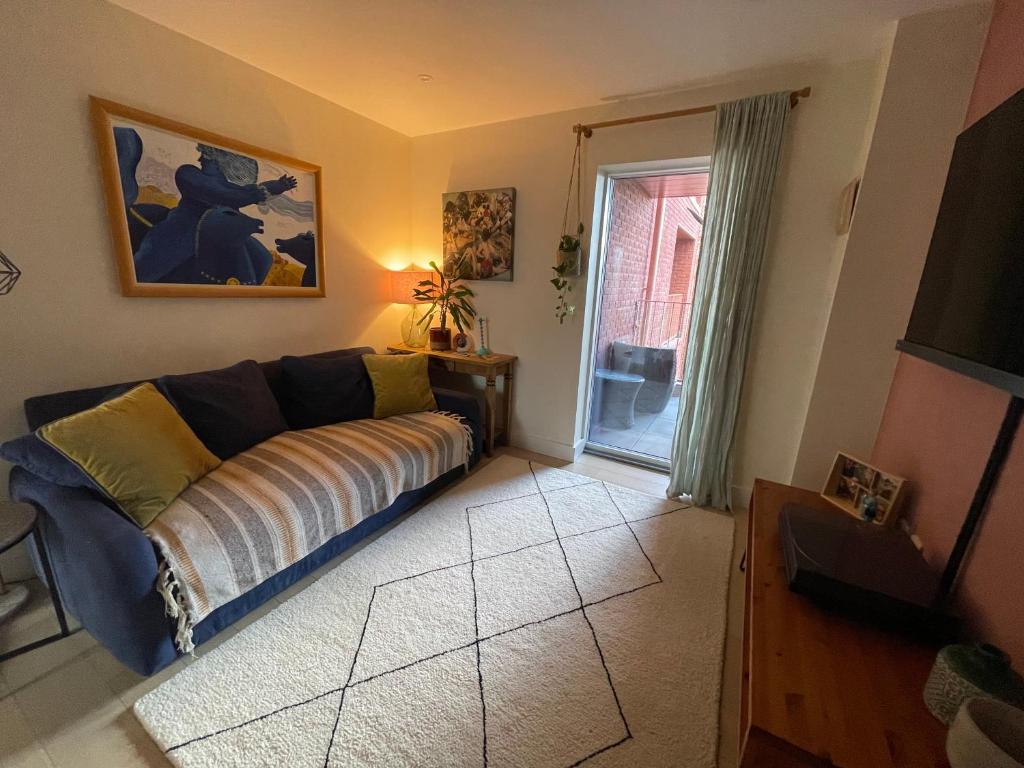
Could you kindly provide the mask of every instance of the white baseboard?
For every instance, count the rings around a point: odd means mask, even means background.
[[[571,462],[575,461],[582,453],[584,441],[580,440],[570,444],[535,435],[528,435],[514,432],[512,445],[519,448],[566,461]]]

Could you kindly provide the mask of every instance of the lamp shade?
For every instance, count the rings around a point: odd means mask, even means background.
[[[414,290],[418,288],[420,282],[431,279],[432,273],[425,270],[408,269],[400,271],[394,271],[390,272],[391,290],[391,302],[402,304],[416,304],[413,294]]]

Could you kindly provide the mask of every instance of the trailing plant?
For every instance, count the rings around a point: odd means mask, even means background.
[[[578,223],[577,236],[565,233],[560,239],[558,249],[560,253],[572,253],[571,257],[560,258],[558,264],[552,268],[556,276],[550,280],[557,292],[557,301],[555,309],[555,314],[560,324],[564,324],[565,318],[574,314],[575,306],[568,302],[568,296],[573,287],[570,277],[574,277],[578,268],[577,260],[581,243],[580,237],[584,232],[584,224]]]
[[[567,234],[562,236],[559,245],[558,250],[564,252],[576,252],[580,247],[580,238]]]
[[[447,320],[449,315],[460,333],[465,333],[467,328],[471,328],[476,311],[469,299],[476,296],[471,289],[459,282],[459,275],[463,274],[463,259],[453,266],[450,277],[432,261],[428,263],[437,275],[437,282],[430,280],[421,281],[418,288],[414,290],[414,298],[418,301],[431,304],[430,309],[418,322],[429,327],[435,316],[439,314],[439,328],[447,329]]]
[[[573,270],[573,267],[569,261],[564,261],[552,268],[557,276],[550,281],[555,287],[558,292],[555,310],[555,314],[558,319],[560,324],[563,324],[566,317],[574,314],[575,306],[568,303],[568,295],[572,290],[572,285],[566,274]]]

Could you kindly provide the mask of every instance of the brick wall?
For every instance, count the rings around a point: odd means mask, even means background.
[[[631,342],[634,336],[637,302],[645,293],[657,200],[650,198],[642,185],[632,180],[615,181],[611,204],[611,213],[602,300],[596,362],[599,367],[610,367],[610,343],[619,340]]]
[[[675,337],[678,329],[683,328],[684,337],[678,356],[678,373],[680,377],[685,349],[685,331],[689,321],[688,306],[674,306],[692,301],[697,256],[700,247],[701,221],[693,215],[692,207],[703,213],[704,198],[652,198],[641,183],[627,180],[617,182],[613,189],[596,361],[598,367],[611,367],[610,352],[612,341],[623,341],[651,346],[663,346]],[[651,295],[646,292],[655,245],[658,258]],[[636,312],[640,300],[666,303],[647,305],[647,322]],[[656,245],[654,227],[660,225],[660,236]]]

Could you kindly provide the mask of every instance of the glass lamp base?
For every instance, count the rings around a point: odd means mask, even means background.
[[[420,319],[417,304],[413,304],[409,315],[403,320],[401,328],[403,343],[409,346],[420,348],[425,346],[428,334],[427,324],[421,324],[417,321]]]

